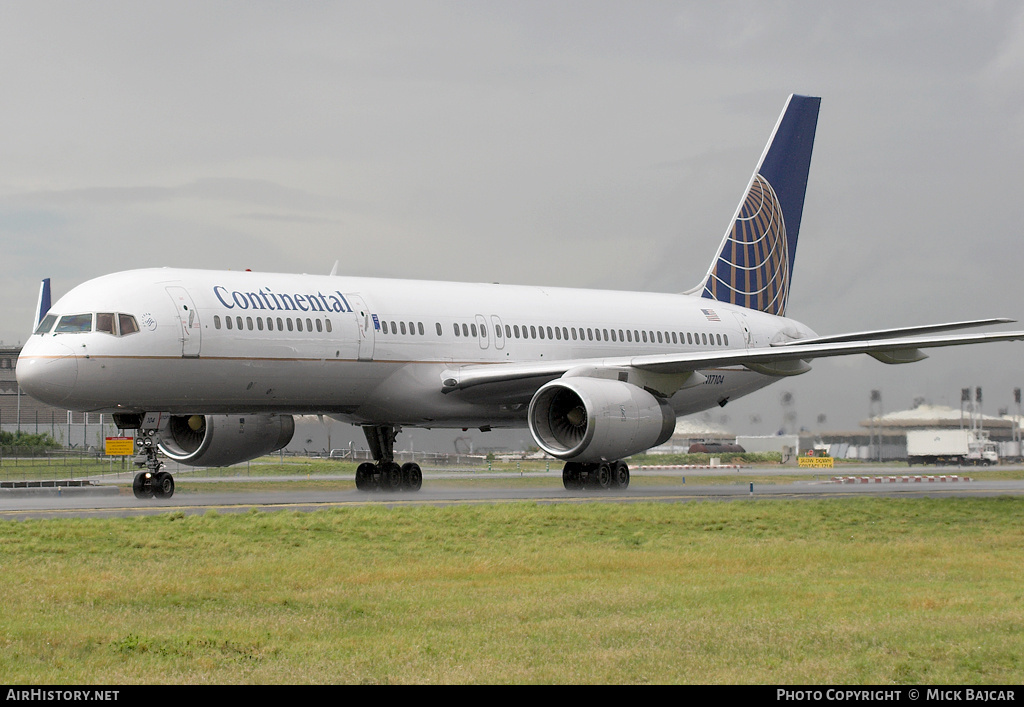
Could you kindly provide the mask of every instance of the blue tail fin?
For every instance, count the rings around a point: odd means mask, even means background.
[[[790,95],[727,233],[703,283],[702,297],[735,304],[777,315],[785,314],[794,262],[820,101],[817,97]]]
[[[50,278],[44,278],[41,283],[37,302],[36,311],[33,324],[33,332],[48,312],[51,307],[51,299]]]

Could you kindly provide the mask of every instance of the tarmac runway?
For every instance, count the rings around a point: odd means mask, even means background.
[[[365,492],[353,490],[282,490],[279,482],[271,490],[203,491],[203,486],[212,481],[229,482],[233,479],[207,479],[178,474],[178,492],[166,501],[136,499],[124,479],[81,489],[0,490],[0,520],[70,517],[126,517],[167,513],[245,512],[251,509],[312,511],[331,507],[484,504],[524,502],[543,503],[626,503],[647,502],[674,503],[704,501],[845,498],[867,495],[897,497],[971,497],[1024,495],[1024,480],[970,481],[971,469],[933,468],[908,470],[906,466],[887,468],[874,466],[854,469],[847,467],[832,473],[825,470],[769,469],[633,470],[633,477],[657,477],[657,483],[635,483],[625,490],[566,490],[550,481],[560,478],[560,471],[524,475],[538,484],[525,483],[514,473],[475,473],[426,470],[421,492]],[[756,480],[732,483],[705,483],[709,476],[739,476]],[[770,477],[783,474],[807,477],[791,483],[772,483]],[[475,483],[482,479],[516,479],[506,487],[498,483]],[[461,482],[431,485],[432,480],[455,478]],[[260,477],[237,477],[236,481],[257,482]],[[265,481],[288,481],[279,477],[265,477]],[[764,476],[766,481],[760,484],[755,478]],[[843,482],[831,480],[842,475]]]

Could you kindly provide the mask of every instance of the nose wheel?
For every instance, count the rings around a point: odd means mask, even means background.
[[[163,464],[158,458],[159,435],[156,429],[137,430],[135,464],[146,469],[135,475],[132,486],[135,497],[141,499],[168,499],[173,496],[175,485],[173,477],[169,472],[162,470]]]
[[[175,483],[172,475],[165,471],[160,471],[154,474],[147,471],[137,473],[133,481],[133,492],[136,498],[143,499],[168,499],[173,496]]]

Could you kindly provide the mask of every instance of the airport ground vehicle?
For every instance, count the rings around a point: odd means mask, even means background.
[[[962,430],[936,430],[907,431],[907,460],[909,465],[919,464],[942,465],[986,465],[998,464],[999,458],[995,443],[989,440],[987,433],[982,431]]]

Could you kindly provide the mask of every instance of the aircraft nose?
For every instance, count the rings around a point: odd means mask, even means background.
[[[57,405],[69,398],[76,384],[78,369],[77,360],[70,348],[60,343],[49,342],[46,351],[23,351],[18,360],[16,371],[17,380],[22,390],[35,399],[48,404]]]

